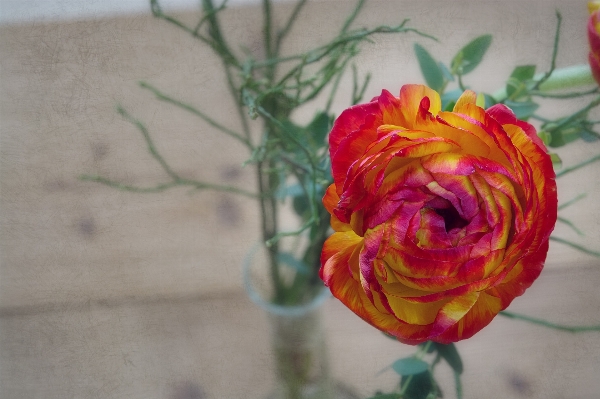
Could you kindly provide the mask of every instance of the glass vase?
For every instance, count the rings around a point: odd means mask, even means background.
[[[358,395],[342,384],[335,382],[331,375],[322,314],[323,303],[332,296],[326,287],[320,288],[308,302],[292,306],[277,305],[269,301],[268,278],[264,277],[266,266],[256,262],[246,261],[244,267],[244,281],[247,292],[251,300],[265,310],[269,326],[274,367],[275,386],[265,398],[270,399],[359,399]]]

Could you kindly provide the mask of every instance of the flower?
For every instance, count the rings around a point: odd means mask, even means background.
[[[588,57],[588,61],[595,80],[600,86],[600,10],[600,1],[588,2],[588,8],[590,15],[587,28],[588,34],[588,39],[590,46],[590,51]]]
[[[476,93],[464,91],[451,112],[441,112],[440,94],[423,85],[404,85],[398,99],[385,90],[369,103],[354,106],[344,111],[335,122],[329,138],[334,183],[327,189],[323,202],[330,214],[333,233],[327,240],[322,250],[320,276],[336,297],[368,323],[408,344],[417,344],[429,340],[441,343],[450,343],[473,336],[529,287],[541,272],[547,254],[549,237],[557,218],[557,197],[554,170],[544,145],[532,125],[517,119],[509,107],[499,104],[485,110],[476,104]]]

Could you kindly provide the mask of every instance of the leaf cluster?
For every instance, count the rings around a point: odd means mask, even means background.
[[[455,377],[455,386],[457,398],[462,398],[462,388],[460,376],[463,372],[463,365],[462,360],[455,345],[453,343],[446,345],[429,341],[419,345],[418,350],[413,356],[402,358],[397,360],[384,370],[391,369],[400,377],[400,381],[393,391],[386,393],[379,391],[369,399],[433,399],[442,398],[443,394],[439,385],[436,381],[434,375],[435,368],[441,361],[445,361],[452,369]],[[427,357],[429,361],[423,360]]]

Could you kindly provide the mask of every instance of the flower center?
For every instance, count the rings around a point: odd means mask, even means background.
[[[456,209],[452,206],[445,208],[432,208],[436,213],[444,219],[446,233],[455,229],[459,229],[463,228],[468,225],[468,221],[462,218]]]
[[[448,233],[455,229],[462,229],[470,223],[468,221],[461,217],[459,213],[451,202],[441,197],[436,197],[424,204],[426,208],[433,210],[436,214],[443,218],[446,232]]]

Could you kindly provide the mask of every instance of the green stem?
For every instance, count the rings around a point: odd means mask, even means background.
[[[143,88],[150,90],[159,100],[167,102],[177,106],[201,118],[210,125],[241,142],[252,150],[252,146],[248,139],[236,132],[223,126],[202,112],[190,105],[177,100],[163,93],[156,88],[146,82],[140,81],[139,85]]]
[[[456,389],[457,399],[463,399],[463,395],[462,384],[461,380],[460,373],[454,371],[454,375],[455,385]]]
[[[272,25],[271,0],[263,0],[263,14],[264,18],[263,33],[263,39],[265,48],[266,56],[269,59],[274,57],[273,41],[272,32]],[[267,76],[268,78],[272,78],[272,76]]]
[[[580,245],[564,239],[558,237],[552,236],[549,239],[553,241],[558,242],[571,247],[582,252],[596,257],[600,257],[600,252],[594,251]]]
[[[218,13],[219,9],[215,9],[212,0],[202,0],[202,7],[205,13],[205,17],[209,24],[209,34],[212,39],[211,47],[215,50],[222,60],[229,65],[233,65],[239,68],[240,64],[236,57],[233,54],[226,42],[222,34],[218,17]]]
[[[562,99],[576,98],[599,93],[599,89],[600,88],[596,87],[590,90],[574,92],[562,93],[551,93],[536,91],[530,91],[529,94],[533,96],[541,97],[545,98]]]
[[[570,200],[565,203],[558,206],[558,210],[561,210],[566,208],[570,206],[579,201],[587,196],[587,194],[583,193],[585,194],[581,194]]]
[[[278,33],[275,46],[275,53],[279,55],[280,48],[283,41],[291,29],[294,23],[297,19],[297,17],[301,10],[304,6],[308,0],[301,0],[297,2],[295,7],[288,19],[282,30]]]
[[[556,174],[556,178],[558,178],[575,171],[579,169],[595,162],[600,161],[600,154],[599,154],[595,156],[578,164],[568,168],[566,168]]]
[[[583,232],[576,227],[571,221],[565,218],[559,216],[556,220],[568,226],[579,235],[582,236],[584,235]]]
[[[274,195],[263,195],[260,200],[261,226],[263,242],[268,243],[276,235],[278,230],[277,209],[277,203]],[[285,293],[284,288],[279,271],[278,252],[278,243],[274,242],[267,246],[268,259],[272,283],[274,290],[274,295],[273,302],[277,304],[282,304],[285,300]],[[270,161],[266,160],[257,163],[258,189],[261,194],[273,192],[277,189],[276,176],[273,175],[273,166]]]
[[[569,125],[583,116],[586,116],[589,111],[596,107],[600,105],[600,95],[597,98],[593,100],[586,106],[580,110],[563,119],[561,119],[556,123],[545,128],[547,132],[557,131],[562,128]],[[567,170],[563,170],[562,173],[558,173],[557,176],[558,177],[567,173]]]
[[[179,176],[174,172],[157,150],[154,144],[146,127],[138,120],[132,117],[121,105],[117,106],[117,111],[126,119],[133,124],[139,129],[142,134],[147,145],[149,151],[152,156],[161,166],[166,173],[175,181],[179,180]]]
[[[98,183],[124,191],[143,193],[153,193],[165,191],[168,189],[178,186],[190,186],[198,190],[206,189],[237,194],[256,199],[260,198],[260,196],[256,194],[236,187],[209,183],[186,179],[180,178],[179,177],[168,183],[164,183],[151,187],[142,187],[124,184],[101,176],[83,175],[78,178],[83,181],[89,181]]]
[[[366,0],[359,0],[350,16],[348,17],[343,26],[341,32],[344,33],[347,31],[350,26],[354,21],[360,12],[365,3]]]
[[[560,38],[560,29],[562,21],[562,16],[558,10],[556,12],[557,22],[554,39],[552,56],[551,57],[551,62],[550,69],[539,78],[533,88],[533,90],[539,90],[540,86],[546,83],[555,70],[556,66],[556,59],[557,57]]]
[[[414,357],[417,359],[421,360],[428,351],[431,346],[434,343],[431,341],[427,341],[427,342],[424,346],[420,346],[418,351]],[[409,375],[402,386],[400,392],[400,397],[403,397],[406,393],[408,389],[413,378],[413,375]]]
[[[574,333],[594,331],[600,331],[600,325],[584,326],[569,326],[555,323],[551,322],[541,319],[528,316],[506,311],[501,311],[500,315],[513,319],[523,320],[534,324],[539,325],[553,329],[563,331]]]
[[[552,72],[544,82],[540,84],[536,93],[543,93],[574,88],[592,84],[595,84],[589,65],[585,64],[580,65],[576,65],[554,70]],[[507,98],[506,87],[504,87],[491,94],[497,101],[502,101]],[[534,76],[534,81],[541,81],[547,74],[541,73]]]

